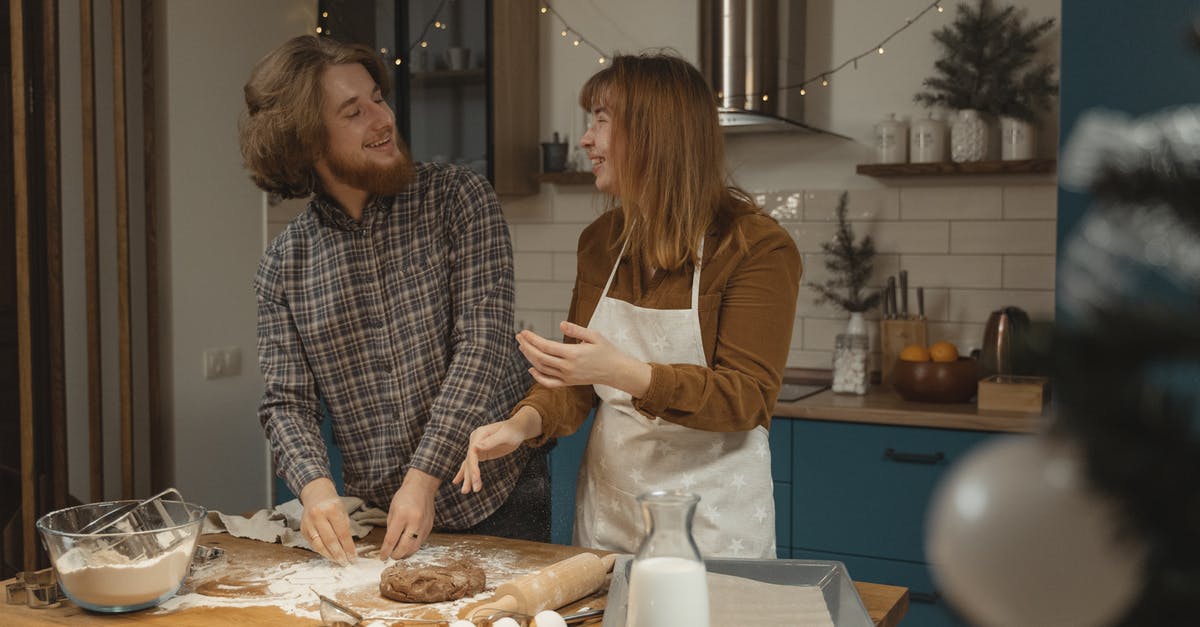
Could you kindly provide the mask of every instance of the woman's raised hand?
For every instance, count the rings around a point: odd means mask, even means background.
[[[546,339],[529,330],[522,331],[517,336],[520,350],[531,364],[530,373],[538,383],[547,387],[600,384],[623,390],[635,397],[641,397],[649,387],[651,370],[649,365],[625,354],[598,332],[570,322],[564,321],[559,324],[564,336],[576,339],[577,343],[570,344]]]
[[[461,493],[477,492],[482,489],[480,462],[505,456],[517,449],[526,440],[542,434],[542,423],[540,414],[532,407],[526,406],[521,408],[507,420],[482,426],[474,430],[471,435],[466,456],[452,482],[456,485],[461,484]]]

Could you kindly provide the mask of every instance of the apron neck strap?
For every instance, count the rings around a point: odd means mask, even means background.
[[[699,286],[703,255],[704,245],[704,238],[702,237],[699,243],[697,257],[697,262],[693,274],[691,290],[691,309],[698,309]],[[601,298],[607,297],[609,291],[614,278],[619,266],[620,261],[628,244],[628,236],[624,241],[602,292]]]

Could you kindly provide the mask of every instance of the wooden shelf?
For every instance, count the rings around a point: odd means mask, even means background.
[[[1056,159],[1033,159],[1016,161],[989,161],[954,163],[950,162],[940,163],[872,164],[859,164],[856,169],[858,174],[876,177],[898,177],[956,175],[1007,175],[1030,174],[1052,174],[1056,172]]]
[[[590,172],[582,171],[564,171],[564,172],[539,173],[536,178],[539,183],[552,183],[562,185],[593,185],[595,181],[595,175]]]

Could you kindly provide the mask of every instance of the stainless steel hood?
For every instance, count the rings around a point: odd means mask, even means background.
[[[766,132],[793,131],[826,133],[804,124],[804,99],[799,88],[780,89],[798,85],[805,79],[804,57],[806,0],[700,0],[701,68],[716,92],[720,103],[720,122],[726,132]]]

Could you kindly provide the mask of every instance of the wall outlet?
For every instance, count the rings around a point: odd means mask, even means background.
[[[235,376],[241,373],[241,354],[240,347],[220,347],[203,350],[203,375],[206,380]]]

